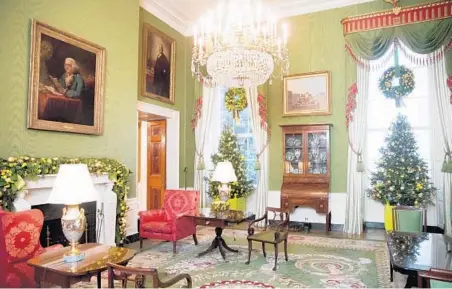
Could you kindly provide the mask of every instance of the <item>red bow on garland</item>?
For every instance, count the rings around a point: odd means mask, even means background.
[[[198,121],[201,117],[202,109],[202,105],[203,101],[202,100],[202,96],[201,96],[197,99],[196,103],[195,108],[191,122],[191,126],[193,131],[195,131]]]
[[[449,88],[451,92],[450,98],[450,102],[452,105],[452,75],[448,77],[447,81],[447,85]]]
[[[356,108],[357,103],[356,102],[356,96],[358,92],[357,84],[355,83],[351,85],[348,92],[348,96],[346,108],[346,126],[348,130],[350,124],[353,120],[353,113]]]
[[[270,129],[268,125],[267,114],[268,116],[266,105],[266,101],[265,97],[261,94],[258,94],[257,101],[258,99],[259,111],[259,115],[261,120],[260,122],[261,128],[265,130],[266,131],[268,136],[270,137],[271,133]]]

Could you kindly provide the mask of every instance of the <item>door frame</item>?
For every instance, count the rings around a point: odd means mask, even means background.
[[[137,105],[137,123],[138,121],[138,113],[141,112],[154,114],[166,119],[166,155],[172,158],[166,157],[166,189],[179,189],[180,147],[180,112],[175,110],[144,102],[138,100]],[[137,160],[141,155],[141,161],[137,163],[137,167],[135,178],[137,191],[137,197],[139,201],[139,210],[146,210],[147,202],[147,179],[146,175],[148,166],[147,153],[140,153],[137,149]],[[140,148],[142,152],[147,152],[147,129],[142,129],[140,138],[137,131],[137,141],[141,140]],[[138,164],[142,167],[138,169]],[[142,174],[139,179],[138,174]]]

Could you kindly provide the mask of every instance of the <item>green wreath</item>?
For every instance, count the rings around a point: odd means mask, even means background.
[[[386,70],[380,78],[379,83],[379,88],[385,97],[389,99],[395,99],[397,107],[399,107],[402,99],[410,94],[414,90],[415,84],[413,71],[403,65],[399,67],[400,77],[398,86],[393,86],[393,81],[396,76],[396,67],[391,67]]]
[[[225,103],[227,110],[233,112],[237,112],[237,113],[243,110],[247,107],[247,102],[245,90],[244,88],[231,88],[226,92],[225,99]]]

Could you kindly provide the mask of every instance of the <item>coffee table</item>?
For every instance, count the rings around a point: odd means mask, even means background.
[[[223,229],[227,227],[232,225],[251,221],[255,219],[255,215],[254,214],[247,216],[244,215],[243,212],[231,210],[227,216],[206,216],[202,215],[196,216],[191,216],[195,219],[196,225],[208,226],[215,227],[216,236],[213,240],[210,246],[204,251],[198,254],[198,258],[210,252],[217,248],[218,248],[220,253],[224,260],[226,260],[225,252],[224,249],[233,252],[237,253],[240,251],[230,248],[222,237]]]
[[[28,261],[28,265],[34,267],[35,271],[35,277],[36,287],[41,287],[41,282],[51,283],[68,289],[72,284],[82,281],[89,281],[92,276],[97,275],[97,282],[98,288],[101,288],[101,272],[107,270],[106,262],[109,262],[122,265],[126,265],[130,259],[132,259],[136,253],[135,250],[126,248],[92,243],[78,245],[79,250],[85,254],[85,259],[81,261],[72,263],[64,263],[63,256],[71,247],[66,247],[50,251],[33,258]]]

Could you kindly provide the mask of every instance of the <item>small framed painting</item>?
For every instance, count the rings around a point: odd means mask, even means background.
[[[288,76],[284,78],[283,105],[283,116],[298,116],[321,115],[328,115],[332,114],[330,79],[330,72],[325,71],[323,72],[319,72],[300,74]]]
[[[68,33],[59,30],[39,21],[33,20],[31,32],[31,49],[28,112],[28,128],[34,129],[77,133],[101,135],[103,131],[104,85],[105,61],[105,49],[95,44]]]
[[[142,54],[142,71],[141,75],[142,89],[142,95],[165,102],[174,104],[175,101],[174,90],[175,58],[176,48],[176,41],[159,30],[148,24],[143,24],[143,37],[142,41],[143,45]]]

